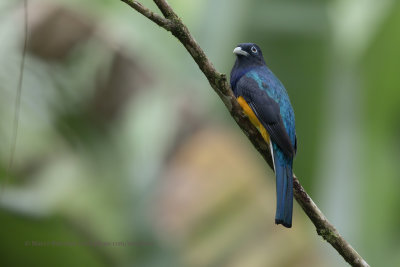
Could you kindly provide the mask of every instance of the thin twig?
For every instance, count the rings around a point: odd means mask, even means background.
[[[157,6],[165,17],[170,22],[163,25],[154,21],[159,25],[174,35],[184,46],[193,58],[208,80],[211,86],[224,103],[237,123],[272,169],[273,165],[269,148],[258,131],[251,123],[237,102],[226,80],[226,76],[217,71],[207,57],[204,52],[192,36],[186,26],[176,14],[165,0],[154,0]],[[335,228],[326,218],[307,193],[300,183],[296,176],[294,176],[294,197],[315,226],[317,233],[321,236],[335,248],[350,265],[366,267],[369,265],[351,246],[338,232]],[[132,6],[133,3],[138,4],[137,1],[125,0],[121,0],[131,6],[140,13],[149,18],[147,9],[142,7],[139,9]]]
[[[162,0],[154,0],[155,3],[158,7],[162,13],[166,18],[176,17],[176,15],[172,8],[170,6],[167,2],[168,1]]]
[[[18,132],[19,124],[20,110],[22,90],[22,86],[23,82],[25,61],[28,41],[28,11],[27,0],[24,0],[24,7],[23,5],[24,13],[24,41],[21,60],[20,65],[18,83],[16,96],[15,101],[14,109],[13,128],[11,144],[10,149],[10,155],[9,162],[7,170],[3,184],[0,193],[0,197],[8,183],[10,174],[14,163],[15,153],[16,149]]]
[[[153,12],[149,9],[143,6],[140,2],[131,0],[122,0],[120,1],[124,2],[143,15],[149,19],[154,22],[158,25],[168,30],[169,30],[169,26],[170,24],[169,20],[168,20],[157,14]]]

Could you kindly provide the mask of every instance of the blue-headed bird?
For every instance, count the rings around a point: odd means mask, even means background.
[[[275,224],[281,224],[289,229],[292,225],[293,193],[293,170],[292,172],[293,161],[297,148],[297,141],[295,129],[295,121],[294,112],[287,93],[283,85],[267,66],[260,49],[256,44],[250,43],[242,43],[237,46],[233,52],[236,56],[236,60],[231,73],[230,81],[231,87],[239,103],[252,123],[259,131],[264,139],[270,147],[276,179],[276,207]]]

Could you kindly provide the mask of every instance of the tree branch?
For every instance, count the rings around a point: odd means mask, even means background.
[[[169,30],[170,26],[169,20],[168,20],[153,12],[147,8],[143,6],[140,2],[131,0],[122,0],[120,1],[124,2],[143,15],[158,25],[166,29],[167,30]]]
[[[153,0],[165,18],[159,16],[148,9],[142,6],[139,2],[131,0],[120,0],[126,3],[140,13],[173,34],[184,46],[195,61],[208,80],[211,86],[221,99],[239,126],[250,140],[254,146],[263,157],[272,169],[273,165],[269,147],[265,142],[259,132],[251,123],[236,100],[230,87],[226,80],[226,75],[218,72],[190,33],[188,29],[171,7],[165,0]],[[294,197],[315,226],[317,233],[321,236],[335,248],[350,265],[366,267],[369,265],[351,246],[339,233],[331,223],[326,218],[307,193],[300,183],[296,176],[294,176]]]
[[[162,13],[166,18],[177,17],[175,13],[168,3],[164,0],[154,0],[155,3],[158,7]]]

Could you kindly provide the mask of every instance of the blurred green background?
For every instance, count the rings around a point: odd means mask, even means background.
[[[294,213],[294,226],[290,230],[274,225],[275,199],[275,183],[273,174],[240,130],[182,45],[169,34],[118,0],[29,1],[29,43],[23,83],[18,137],[14,165],[0,197],[0,266],[9,266],[324,266],[347,266],[343,259],[317,235],[314,227],[296,203]],[[286,86],[296,113],[298,148],[294,171],[314,200],[343,235],[372,266],[400,266],[400,181],[399,177],[400,139],[400,0],[267,1],[212,0],[204,1],[169,0],[170,4],[182,18],[219,71],[229,73],[235,59],[232,50],[239,42],[255,42],[262,47],[266,62]],[[4,0],[0,6],[0,183],[5,184],[12,139],[13,116],[20,64],[23,35],[22,1]],[[156,11],[155,4],[148,0],[142,3]]]

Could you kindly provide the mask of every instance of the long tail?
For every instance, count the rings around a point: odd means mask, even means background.
[[[276,209],[275,222],[277,224],[281,224],[289,229],[292,225],[293,196],[293,182],[292,163],[292,159],[288,162],[282,162],[282,158],[278,158],[278,156],[284,156],[279,154],[278,150],[278,153],[274,153],[275,164],[276,186],[277,205]]]

